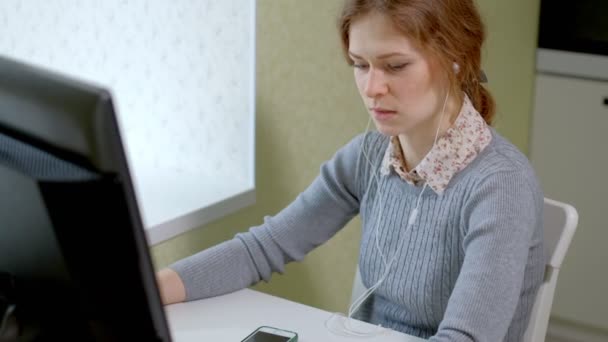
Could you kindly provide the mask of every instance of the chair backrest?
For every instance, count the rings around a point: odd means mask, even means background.
[[[528,325],[524,337],[524,342],[544,342],[556,286],[558,273],[578,224],[578,214],[575,208],[568,204],[545,198],[543,214],[544,246],[546,265],[544,280],[537,293]],[[351,303],[359,297],[366,289],[361,280],[358,264],[357,267],[351,297]]]
[[[568,204],[545,198],[544,203],[544,245],[546,265],[544,280],[537,293],[528,325],[523,341],[528,342],[544,341],[546,333],[559,271],[573,236],[578,224],[578,214],[575,208]]]

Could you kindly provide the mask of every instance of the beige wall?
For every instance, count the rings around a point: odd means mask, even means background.
[[[261,223],[264,215],[272,215],[292,201],[316,176],[320,165],[352,137],[366,128],[367,117],[352,81],[352,71],[343,61],[335,28],[335,20],[341,0],[258,0],[257,105],[257,160],[256,169],[257,201],[255,205],[200,229],[195,230],[154,247],[152,251],[157,267],[162,267],[176,260],[231,237],[236,233]],[[497,129],[527,152],[529,120],[532,100],[534,53],[539,0],[514,0],[508,1],[478,0],[488,27],[489,39],[485,53],[485,68],[498,103]],[[286,275],[274,275],[271,283],[256,285],[257,289],[311,305],[334,311],[343,311],[347,309],[357,255],[359,235],[359,220],[355,219],[333,239],[307,256],[304,262],[287,265]]]
[[[540,0],[515,0],[507,1],[485,0],[477,0],[488,30],[488,38],[484,53],[485,67],[488,72],[489,86],[497,100],[497,117],[495,123],[496,128],[524,152],[528,153],[530,117],[532,110],[535,67],[535,52],[537,40],[537,29],[540,4]]]

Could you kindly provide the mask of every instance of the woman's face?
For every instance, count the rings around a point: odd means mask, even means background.
[[[397,30],[389,18],[375,11],[354,21],[351,25],[349,33],[349,54],[354,63],[354,74],[357,87],[365,105],[373,119],[379,132],[392,136],[398,135],[413,136],[434,136],[446,96],[448,80],[446,76],[440,78],[439,64],[427,56],[407,37]]]

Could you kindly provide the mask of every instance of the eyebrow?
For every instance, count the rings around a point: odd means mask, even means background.
[[[393,53],[388,53],[375,57],[378,59],[384,59],[389,58],[395,56],[403,56],[407,57],[409,55],[405,54],[396,52],[391,52]],[[348,51],[348,54],[352,57],[359,59],[363,59],[362,57],[350,51]]]

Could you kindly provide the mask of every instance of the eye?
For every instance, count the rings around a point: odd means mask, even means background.
[[[387,65],[387,69],[394,72],[402,70],[409,64],[407,63],[401,63],[397,64],[391,64]]]
[[[355,69],[359,69],[364,70],[368,68],[368,65],[367,64],[359,63],[353,63],[352,65]]]

